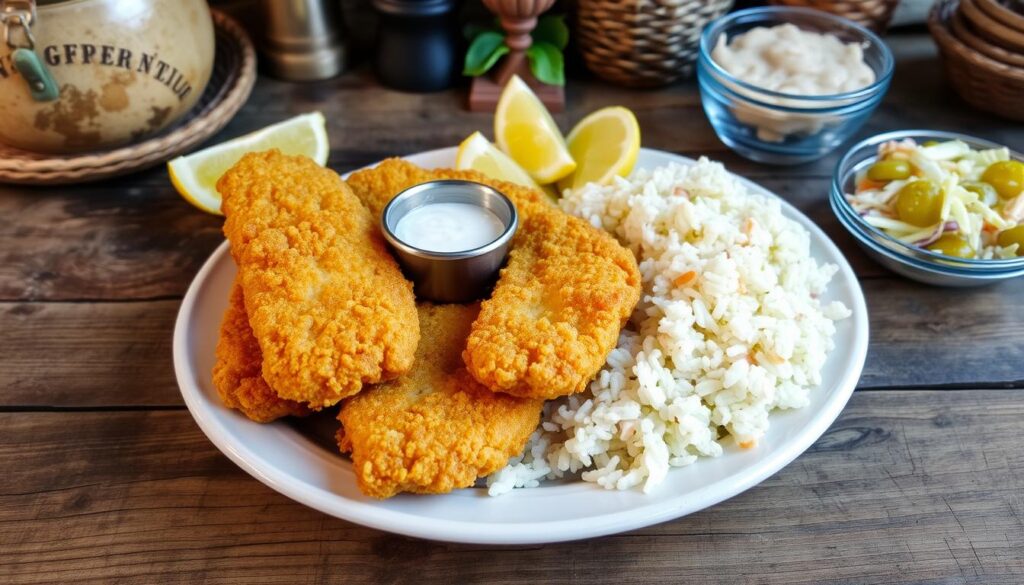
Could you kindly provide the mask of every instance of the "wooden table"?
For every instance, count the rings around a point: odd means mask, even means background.
[[[736,157],[718,141],[704,117],[693,82],[660,91],[634,92],[578,80],[568,87],[569,112],[558,117],[565,128],[584,113],[607,104],[626,104],[639,115],[645,146],[696,156],[706,154],[789,199],[823,227],[845,252],[861,278],[871,314],[871,345],[862,380],[840,419],[809,451],[760,486],[701,513],[643,530],[583,542],[503,548],[436,543],[389,535],[326,516],[278,495],[235,466],[206,439],[184,407],[172,372],[170,339],[179,300],[202,262],[222,240],[221,219],[197,211],[177,196],[161,168],[116,180],[70,188],[0,188],[0,583],[293,583],[494,582],[648,583],[658,581],[714,583],[1024,583],[1024,280],[976,290],[934,289],[896,277],[865,258],[835,220],[827,204],[828,181],[837,156],[792,169],[758,165]],[[475,129],[490,129],[490,116],[463,111],[464,91],[410,96],[381,89],[364,70],[322,83],[297,86],[262,78],[248,104],[214,143],[310,109],[324,110],[332,137],[331,166],[341,172],[385,157],[455,144]],[[974,111],[950,94],[930,40],[920,33],[889,38],[898,56],[894,87],[860,135],[901,128],[961,130],[1022,149],[1024,128]]]

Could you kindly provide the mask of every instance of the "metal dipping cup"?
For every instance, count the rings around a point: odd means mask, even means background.
[[[381,224],[384,237],[396,252],[405,274],[413,281],[417,297],[443,303],[461,303],[475,301],[486,295],[495,281],[498,272],[505,260],[513,237],[518,227],[518,216],[514,204],[504,195],[491,187],[470,181],[454,180],[439,180],[420,184],[406,189],[393,198],[383,210]],[[488,244],[469,250],[453,252],[437,252],[420,249],[400,240],[395,234],[399,221],[412,210],[434,203],[466,203],[480,206],[494,213],[505,227],[501,234]]]

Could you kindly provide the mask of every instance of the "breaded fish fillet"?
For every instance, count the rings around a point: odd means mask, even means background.
[[[639,300],[641,292],[640,275],[634,255],[610,235],[550,205],[542,193],[514,184],[492,180],[474,171],[426,170],[399,159],[388,159],[372,169],[355,172],[347,180],[358,198],[376,214],[398,191],[429,180],[457,178],[488,184],[507,195],[517,206],[521,222],[510,255],[490,299],[483,302],[480,314],[474,323],[462,358],[473,377],[490,389],[524,397],[552,398],[582,391],[615,346],[620,331]]]
[[[531,203],[543,204],[549,208],[553,208],[544,193],[512,183],[493,180],[478,172],[470,170],[438,169],[425,169],[399,158],[391,158],[383,161],[375,167],[354,172],[345,180],[362,203],[374,217],[380,217],[385,206],[400,192],[412,186],[434,180],[453,179],[479,182],[493,187],[509,197],[518,208]]]
[[[467,367],[477,380],[494,390],[520,396],[552,398],[582,391],[604,364],[608,354],[615,346],[620,332],[641,297],[641,280],[635,257],[610,236],[580,219],[554,209],[526,214],[510,255],[490,299],[483,303],[480,315],[474,324],[463,355]]]
[[[213,371],[213,382],[225,406],[239,410],[252,420],[259,422],[269,422],[285,416],[304,416],[310,413],[309,409],[300,403],[280,398],[262,377],[262,354],[250,327],[244,308],[241,289],[236,280],[232,287],[228,308],[224,315],[220,331],[220,336],[216,350],[216,360]]]
[[[543,401],[516,397],[492,392],[475,381],[463,366],[460,355],[472,322],[478,311],[478,306],[422,304],[419,309],[422,338],[416,357],[416,364],[410,372],[396,380],[368,388],[361,393],[343,402],[338,417],[342,424],[338,437],[340,449],[351,454],[360,491],[372,497],[387,498],[401,492],[426,493],[445,493],[458,488],[471,486],[476,480],[505,466],[511,457],[520,453],[538,424]]]
[[[305,157],[288,156],[275,151],[247,154],[217,182],[226,218],[224,229],[237,263],[246,313],[263,355],[263,378],[282,398],[308,404],[312,409],[328,406],[358,392],[366,384],[389,380],[410,369],[419,335],[413,290],[388,252],[375,220],[337,175]]]

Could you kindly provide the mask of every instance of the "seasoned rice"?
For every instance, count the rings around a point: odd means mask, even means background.
[[[778,200],[751,193],[721,165],[703,158],[694,165],[671,164],[648,171],[641,170],[608,186],[590,185],[564,196],[562,208],[613,234],[638,256],[645,294],[606,363],[586,392],[547,403],[541,423],[522,455],[488,478],[489,493],[496,496],[517,487],[536,487],[542,480],[576,476],[609,489],[629,489],[640,485],[645,493],[663,481],[669,469],[721,454],[728,438],[747,448],[767,432],[771,410],[804,407],[813,388],[821,383],[821,370],[833,345],[834,322],[851,314],[840,302],[824,304],[818,300],[838,267],[818,264],[810,255],[810,236],[802,226],[783,216]]]

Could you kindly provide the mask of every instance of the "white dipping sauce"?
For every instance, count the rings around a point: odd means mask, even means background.
[[[487,209],[478,205],[467,203],[440,202],[429,204],[413,209],[398,221],[394,231],[396,237],[403,242],[420,249],[433,252],[461,252],[481,247],[495,240],[503,233],[505,226],[499,217]]]
[[[757,27],[737,36],[729,43],[723,34],[712,53],[714,61],[736,78],[761,88],[788,94],[814,96],[839,94],[867,87],[875,81],[874,71],[865,63],[862,47],[855,43],[845,43],[836,36],[803,30],[792,24],[782,24],[770,28]]]

